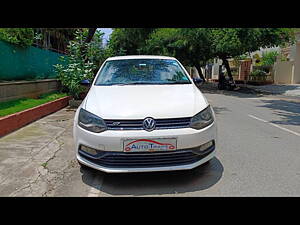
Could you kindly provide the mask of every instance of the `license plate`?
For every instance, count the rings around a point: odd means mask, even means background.
[[[143,152],[162,151],[172,151],[176,150],[177,146],[177,139],[175,138],[164,138],[154,139],[143,138],[139,139],[128,139],[123,141],[123,151],[126,152]]]

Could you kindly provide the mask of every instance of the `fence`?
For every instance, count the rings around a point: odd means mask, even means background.
[[[55,71],[53,65],[60,63],[59,57],[63,55],[52,51],[46,50],[31,46],[22,48],[8,43],[0,40],[0,80],[10,81],[11,80],[17,80],[40,79],[47,79],[56,77]]]

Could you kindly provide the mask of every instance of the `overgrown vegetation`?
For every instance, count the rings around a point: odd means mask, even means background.
[[[53,92],[55,93],[50,93],[41,95],[36,99],[29,98],[25,98],[3,102],[0,103],[0,117],[8,115],[25,110],[31,108],[32,108],[45,103],[61,98],[67,96],[67,94],[63,93]]]

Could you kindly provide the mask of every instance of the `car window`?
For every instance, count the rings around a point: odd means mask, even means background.
[[[107,61],[100,71],[96,81],[95,80],[95,85],[113,85],[120,84],[125,85],[136,84],[134,85],[143,84],[189,84],[191,83],[187,76],[185,72],[176,60],[156,59],[128,59],[126,60],[115,60]]]

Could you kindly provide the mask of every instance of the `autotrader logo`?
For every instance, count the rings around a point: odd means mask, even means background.
[[[156,124],[154,119],[150,117],[146,118],[145,118],[143,122],[143,126],[144,130],[149,131],[151,131],[155,129],[155,126]]]

